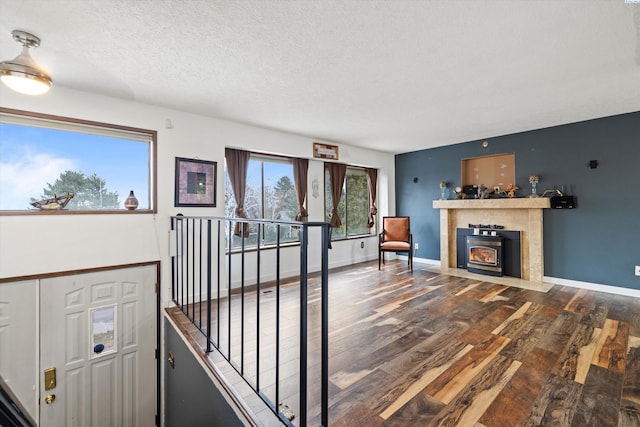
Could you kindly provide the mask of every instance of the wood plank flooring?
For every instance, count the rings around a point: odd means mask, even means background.
[[[488,275],[471,279],[437,274],[416,263],[412,274],[403,262],[389,262],[378,272],[376,261],[330,271],[329,293],[330,319],[329,370],[329,426],[488,426],[640,426],[640,299],[560,286],[541,292],[492,283]],[[261,389],[274,400],[275,387],[275,289],[264,285],[259,291],[246,292],[243,302],[238,294],[220,305],[220,318],[214,317],[214,332],[221,326],[220,344],[231,351],[233,363],[255,381],[259,363]],[[299,287],[295,280],[281,287],[280,379],[279,399],[298,413],[297,391]],[[318,341],[320,288],[316,276],[309,279],[309,425],[319,425],[319,372]],[[202,348],[203,338],[191,327],[192,336]],[[229,329],[234,334],[244,333],[245,340],[225,336]],[[224,361],[213,353],[209,359],[221,367]],[[242,304],[246,307],[243,326],[239,316]],[[172,311],[171,315],[178,320],[183,315]],[[240,359],[241,347],[247,356]],[[259,334],[256,322],[260,319]]]

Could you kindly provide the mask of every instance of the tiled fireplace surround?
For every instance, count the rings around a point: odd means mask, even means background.
[[[511,198],[513,199],[449,200],[433,200],[433,207],[440,210],[440,250],[441,268],[443,272],[456,268],[456,228],[467,228],[469,224],[490,224],[503,225],[506,230],[521,231],[522,279],[534,282],[542,282],[544,274],[543,239],[543,220],[542,209],[550,207],[549,198]]]

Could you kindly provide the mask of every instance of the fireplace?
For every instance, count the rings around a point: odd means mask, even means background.
[[[506,230],[502,228],[481,229],[469,228],[456,228],[456,267],[462,269],[467,269],[467,261],[468,257],[467,253],[466,240],[467,236],[486,237],[485,232],[489,233],[492,237],[494,233],[498,236],[503,238],[502,245],[504,255],[501,260],[502,275],[517,278],[522,278],[522,235],[521,231],[513,230]]]
[[[466,236],[466,249],[467,271],[494,276],[502,276],[504,271],[504,251],[503,238],[499,236],[477,235]]]
[[[457,242],[456,228],[465,227],[471,223],[499,223],[504,225],[506,230],[519,230],[522,239],[517,243],[517,248],[521,251],[516,258],[512,257],[510,251],[507,257],[504,275],[518,277],[524,280],[538,283],[542,283],[544,274],[543,231],[543,210],[550,208],[549,198],[544,197],[536,198],[513,198],[497,199],[433,200],[433,207],[440,210],[440,257],[442,271],[446,272],[451,269],[460,268],[459,260],[463,259],[466,266],[465,255],[456,257],[459,249]],[[509,274],[509,265],[514,258],[518,260],[519,266],[513,270],[516,274]],[[510,240],[505,236],[505,251],[509,251]],[[503,230],[497,230],[498,235],[504,235]],[[462,244],[464,253],[465,239]]]

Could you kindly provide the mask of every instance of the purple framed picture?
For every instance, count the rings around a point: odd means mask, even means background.
[[[175,172],[175,206],[210,207],[216,207],[216,190],[217,162],[176,157]]]

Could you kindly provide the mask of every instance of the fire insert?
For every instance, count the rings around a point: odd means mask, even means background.
[[[467,270],[470,272],[494,276],[502,276],[504,271],[503,267],[504,251],[503,238],[499,236],[472,235],[466,237]]]

